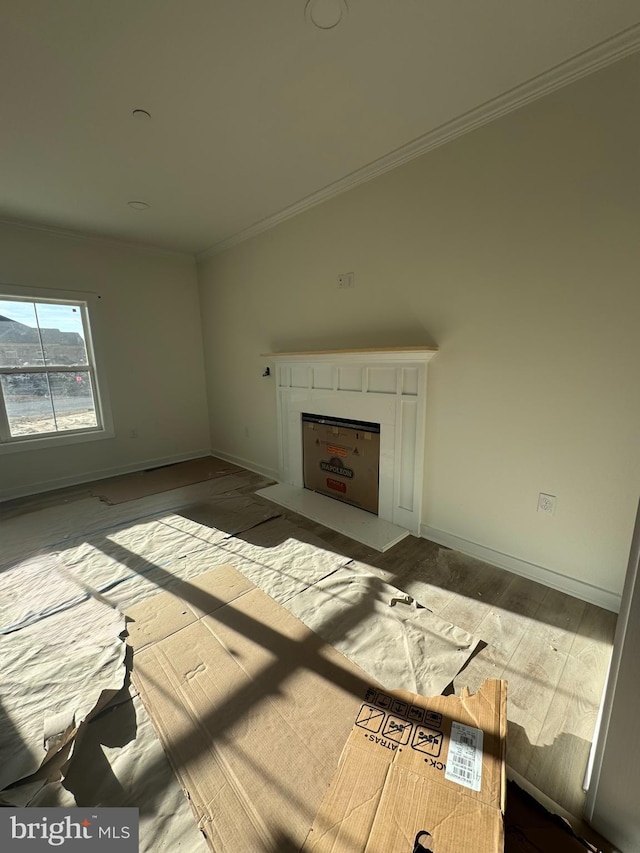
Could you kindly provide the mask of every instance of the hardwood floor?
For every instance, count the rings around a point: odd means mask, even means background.
[[[47,537],[37,529],[44,510],[56,511],[59,531],[73,523],[76,502],[95,502],[95,514],[103,526],[123,519],[166,509],[210,527],[226,530],[245,542],[269,549],[293,537],[375,568],[387,580],[442,617],[481,637],[487,644],[452,682],[456,693],[465,685],[474,691],[487,676],[508,679],[508,765],[569,812],[580,817],[584,801],[582,785],[615,630],[615,614],[425,540],[409,537],[382,554],[262,499],[253,493],[270,482],[255,473],[242,472],[219,478],[205,489],[193,485],[112,508],[90,497],[91,484],[0,504],[0,536],[10,544],[12,534],[23,537],[25,554]],[[232,504],[226,499],[243,495],[246,500]],[[15,540],[12,563],[17,558]]]

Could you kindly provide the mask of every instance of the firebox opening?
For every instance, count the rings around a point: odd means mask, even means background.
[[[301,413],[303,441],[303,480],[305,488],[357,507],[377,515],[378,510],[380,444],[380,424],[305,413]]]

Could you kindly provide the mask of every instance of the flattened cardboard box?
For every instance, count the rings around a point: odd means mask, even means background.
[[[503,792],[504,683],[488,681],[474,697],[429,699],[384,689],[233,568],[224,565],[130,608],[129,641],[134,650],[132,677],[211,849],[220,853],[247,851],[281,853],[303,849],[341,853],[413,852],[416,832],[441,820],[432,807],[440,802],[447,815],[442,819],[452,832],[459,824],[476,851],[501,851],[501,809]],[[442,778],[452,720],[484,726],[480,793]],[[413,775],[405,759],[412,751],[424,765]],[[466,848],[426,847],[438,853]],[[404,772],[399,775],[386,772],[397,764]],[[336,827],[327,833],[327,820],[336,820]],[[469,770],[462,751],[459,768]],[[480,845],[491,835],[495,846]],[[443,841],[446,834],[438,828],[436,838]]]
[[[132,607],[128,612],[129,644],[134,648],[132,677],[210,847],[217,853],[285,853],[299,851],[312,824],[371,679],[236,570],[224,565]]]
[[[463,853],[495,853],[504,849],[503,821],[505,782],[506,682],[488,679],[475,695],[423,697],[396,691],[371,691],[359,711],[332,782],[303,849],[308,853]]]

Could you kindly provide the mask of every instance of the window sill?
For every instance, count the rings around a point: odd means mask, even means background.
[[[62,446],[115,438],[115,432],[111,429],[104,429],[89,430],[81,432],[72,432],[43,436],[31,436],[0,443],[0,455],[23,451],[29,451],[51,449]]]

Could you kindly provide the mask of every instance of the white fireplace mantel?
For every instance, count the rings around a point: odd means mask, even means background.
[[[300,512],[339,528],[343,521],[334,524],[303,509],[310,504],[303,494],[302,438],[301,414],[306,413],[380,423],[380,451],[378,519],[401,529],[402,536],[409,532],[419,535],[423,486],[427,373],[427,365],[438,349],[430,347],[406,347],[387,349],[358,349],[306,352],[270,353],[264,356],[274,362],[276,375],[279,454],[279,482],[300,491]],[[330,505],[329,516],[360,519],[353,529],[340,531],[364,541],[356,531],[372,525],[373,515],[318,495],[313,495],[317,506]],[[290,489],[286,504],[291,506]]]

